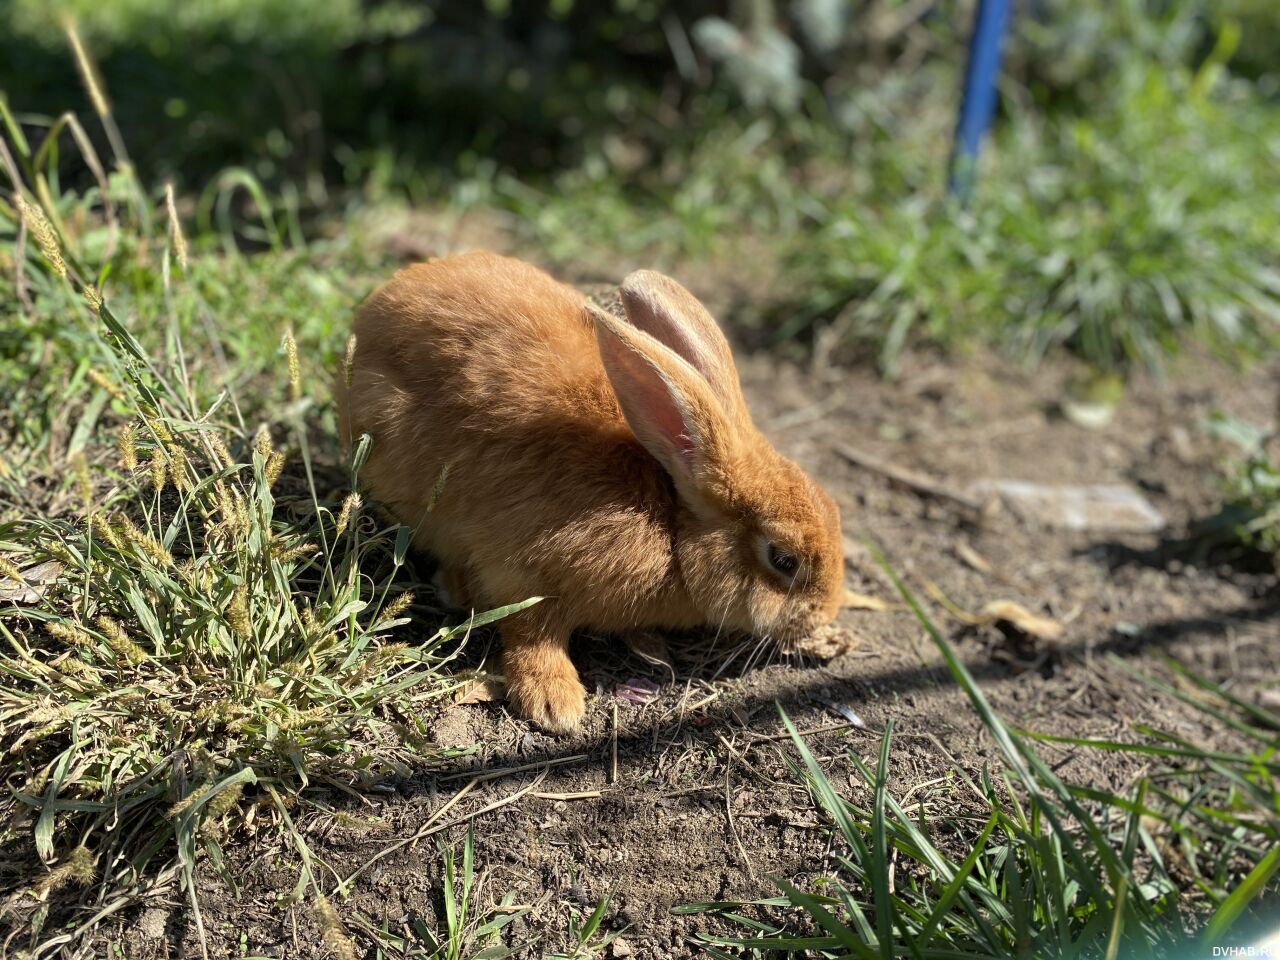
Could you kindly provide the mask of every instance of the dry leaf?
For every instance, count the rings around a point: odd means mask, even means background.
[[[989,602],[975,615],[956,605],[933,582],[926,582],[925,590],[946,608],[952,616],[971,626],[982,626],[1000,622],[1008,623],[1030,636],[1050,642],[1057,642],[1062,636],[1062,624],[1053,619],[1035,614],[1019,603],[1003,600]]]
[[[902,605],[889,602],[880,598],[846,589],[843,596],[842,609],[850,609],[872,611],[891,611],[903,609]]]
[[[461,705],[492,702],[504,699],[506,695],[505,681],[497,677],[488,676],[478,678],[468,681],[456,690],[454,696],[455,704]]]
[[[15,604],[31,604],[39,602],[64,569],[64,564],[58,561],[50,560],[21,570],[22,582],[13,581],[7,578],[0,579],[0,602],[7,602]]]
[[[1035,614],[1016,602],[1008,601],[993,601],[983,607],[979,614],[992,622],[1001,621],[1009,623],[1028,635],[1050,642],[1057,642],[1062,636],[1062,625],[1053,619]]]
[[[975,615],[953,603],[933,581],[925,581],[924,586],[925,592],[939,603],[955,618],[970,626],[980,626],[990,622],[988,618]]]

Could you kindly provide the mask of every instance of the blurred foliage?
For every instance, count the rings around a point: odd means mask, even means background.
[[[945,197],[945,172],[974,0],[493,0],[465,5],[433,0],[346,0],[300,5],[277,0],[228,0],[176,6],[155,0],[14,0],[0,8],[0,87],[29,124],[85,102],[59,24],[69,12],[96,59],[143,180],[171,178],[196,193],[228,166],[240,167],[298,210],[331,210],[335,185],[363,199],[502,208],[553,259],[596,257],[610,250],[660,260],[711,253],[744,237],[763,237],[785,270],[770,298],[729,319],[771,327],[778,339],[818,336],[838,350],[873,348],[889,370],[909,336],[957,346],[975,337],[999,341],[1033,358],[1062,343],[1106,367],[1154,362],[1191,332],[1234,351],[1275,342],[1280,299],[1276,170],[1280,157],[1280,5],[1271,0],[1019,0],[1008,44],[1000,120],[971,210],[956,209]]]
[[[993,144],[972,211],[963,210],[924,190],[905,203],[868,193],[842,193],[817,213],[818,231],[790,258],[802,299],[783,335],[795,333],[805,323],[831,319],[842,336],[875,344],[890,369],[909,331],[954,345],[973,335],[1003,339],[1034,359],[1063,342],[1097,363],[1137,362],[1156,364],[1190,330],[1216,346],[1255,348],[1274,341],[1280,328],[1280,270],[1272,240],[1280,229],[1280,195],[1273,180],[1280,154],[1280,111],[1255,105],[1239,90],[1210,91],[1203,74],[1141,66],[1122,72],[1112,97],[1096,112],[1081,116],[1016,112]]]
[[[464,5],[437,0],[337,0],[303,5],[277,0],[214,0],[176,5],[157,0],[13,0],[0,7],[0,86],[23,111],[54,115],[84,100],[68,58],[61,24],[70,16],[93,52],[144,175],[206,178],[227,164],[245,165],[268,182],[320,173],[357,180],[382,160],[381,151],[412,161],[417,173],[471,171],[488,160],[525,173],[580,164],[612,133],[656,147],[686,142],[736,106],[788,120],[811,111],[815,94],[835,121],[859,116],[858,102],[871,87],[916,89],[936,61],[953,71],[961,64],[974,0],[603,0],[492,0]],[[1009,47],[1009,76],[1041,102],[1094,104],[1109,97],[1112,73],[1136,57],[1166,66],[1193,63],[1209,51],[1224,23],[1240,24],[1242,41],[1231,65],[1274,95],[1277,84],[1273,40],[1280,16],[1271,0],[1023,0]],[[945,83],[956,95],[954,74]]]
[[[338,0],[297,5],[279,0],[233,0],[177,6],[155,0],[79,1],[49,5],[40,0],[17,0],[0,11],[0,86],[25,110],[53,115],[84,99],[67,56],[60,23],[70,12],[98,64],[142,171],[150,176],[207,177],[225,164],[242,164],[269,183],[316,173],[359,180],[386,150],[426,168],[468,169],[484,157],[527,170],[545,169],[571,158],[564,144],[593,135],[608,124],[639,123],[652,111],[666,73],[675,71],[659,15],[667,5],[653,0],[624,0],[596,5],[558,1],[518,4]],[[700,3],[682,3],[684,14],[702,16]]]
[[[1210,421],[1208,428],[1211,432],[1232,442],[1241,454],[1230,465],[1226,474],[1224,505],[1217,514],[1202,521],[1197,532],[1202,548],[1224,547],[1250,550],[1266,555],[1280,568],[1280,422],[1269,429],[1221,415]]]

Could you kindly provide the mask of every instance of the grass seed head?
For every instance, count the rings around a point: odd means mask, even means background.
[[[59,540],[51,540],[43,544],[44,551],[50,558],[61,562],[68,567],[77,568],[81,567],[81,562],[64,543]]]
[[[192,485],[189,461],[183,449],[175,444],[169,448],[169,476],[175,488],[180,492],[185,492],[191,489]]]
[[[294,731],[308,728],[331,717],[333,713],[332,708],[321,706],[302,711],[292,711],[282,712],[276,721],[277,728],[283,732]]]
[[[353,517],[357,516],[362,505],[362,499],[357,492],[350,492],[344,500],[337,519],[335,532],[336,536],[341,537],[348,527]]]
[[[104,391],[113,399],[120,401],[124,400],[125,396],[120,387],[109,379],[100,371],[91,367],[87,373],[87,377],[95,386]]]
[[[301,397],[300,378],[300,366],[296,342],[292,330],[287,329],[283,338],[283,344],[286,355],[288,371],[289,390],[291,399],[297,400]]]
[[[284,455],[274,450],[269,430],[263,424],[256,433],[254,444],[254,449],[264,461],[263,476],[268,489],[272,488],[278,479],[285,463]]]
[[[103,306],[103,300],[97,288],[92,284],[87,284],[84,289],[83,294],[88,305],[95,314],[100,314]]]
[[[155,438],[161,443],[167,446],[173,444],[174,440],[172,433],[165,422],[161,419],[154,417],[144,417],[147,425],[152,432]]]
[[[222,522],[229,534],[234,538],[242,538],[248,535],[251,525],[249,513],[242,494],[237,490],[230,489],[220,480],[214,484],[215,496],[219,511],[222,515]]]
[[[144,649],[130,638],[122,626],[112,618],[105,616],[101,616],[96,620],[99,628],[111,649],[120,657],[133,665],[144,662],[147,658],[147,654]]]
[[[238,804],[243,794],[243,782],[236,782],[223,789],[206,804],[206,820],[218,820]]]
[[[198,802],[203,800],[213,789],[213,784],[206,784],[189,793],[184,797],[173,804],[166,810],[166,816],[171,820],[176,819]]]
[[[72,656],[68,656],[56,665],[58,670],[65,675],[70,676],[83,676],[95,672],[88,664],[76,657]]]
[[[153,536],[149,533],[141,530],[125,515],[120,515],[118,520],[121,531],[128,542],[140,553],[147,557],[154,564],[159,567],[172,567],[174,563],[172,556],[166,548]]]
[[[335,910],[327,897],[318,896],[315,901],[315,911],[321,930],[323,941],[337,960],[357,960],[355,947],[346,932]]]
[[[169,223],[170,237],[176,257],[184,273],[188,271],[189,264],[186,240],[177,214],[174,191],[172,183],[167,183],[165,189],[166,209]]]
[[[347,340],[343,369],[344,381],[347,387],[351,386],[353,380],[354,362],[357,343],[356,333],[352,333]]]
[[[368,834],[379,825],[377,820],[372,818],[368,819],[357,817],[343,810],[334,812],[334,821],[336,826],[360,835]]]
[[[117,553],[123,552],[125,548],[125,542],[121,537],[120,533],[109,519],[99,515],[90,515],[88,522],[90,532],[103,540]]]
[[[53,269],[61,278],[66,279],[68,275],[66,264],[62,256],[56,232],[41,208],[31,203],[19,192],[15,192],[15,199],[20,217],[47,261]]]
[[[401,658],[408,649],[408,645],[403,643],[393,643],[379,647],[366,657],[363,663],[353,679],[356,684],[379,676]]]
[[[105,118],[110,114],[109,105],[99,78],[96,67],[91,60],[82,42],[74,22],[68,19],[64,25],[78,67],[94,108],[99,116]]]
[[[138,466],[136,439],[136,431],[132,423],[128,423],[122,429],[118,438],[118,442],[121,455],[121,462],[124,469],[132,473]]]
[[[285,547],[277,540],[273,540],[271,546],[271,554],[282,563],[288,563],[318,551],[317,545],[310,543],[303,543],[290,547]]]
[[[264,478],[268,489],[272,489],[278,480],[285,464],[285,457],[283,453],[274,452],[267,461],[264,470]]]
[[[400,594],[387,605],[380,614],[374,626],[382,626],[399,617],[414,602],[414,595],[412,591],[406,591]]]
[[[227,621],[236,636],[245,641],[252,640],[252,624],[248,604],[248,596],[246,587],[242,584],[234,590],[231,601],[227,609]]]
[[[55,638],[72,645],[90,648],[94,646],[95,640],[90,634],[77,624],[70,621],[54,621],[46,624],[45,629],[48,634]]]
[[[0,578],[6,578],[25,586],[26,581],[18,567],[5,558],[0,557]]]
[[[85,514],[89,516],[92,512],[93,498],[93,487],[89,472],[87,460],[82,453],[77,453],[71,459],[71,465],[74,472],[77,488]]]
[[[265,424],[260,426],[255,435],[254,440],[254,450],[261,456],[264,461],[269,460],[273,453],[273,447],[270,432]]]
[[[149,468],[152,486],[155,492],[159,493],[165,488],[167,477],[167,457],[163,450],[156,448],[150,461]]]
[[[443,493],[449,472],[449,465],[447,462],[442,468],[433,487],[426,509],[429,513],[436,507]]]
[[[37,888],[37,895],[42,901],[52,892],[71,884],[86,886],[95,878],[95,866],[93,856],[86,846],[80,845],[69,852],[64,860],[50,871],[40,882]]]
[[[213,433],[208,436],[208,441],[213,454],[214,461],[212,465],[216,467],[232,468],[236,465],[221,434]]]

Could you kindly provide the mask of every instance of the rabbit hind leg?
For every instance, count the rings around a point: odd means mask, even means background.
[[[474,592],[471,588],[465,566],[452,564],[442,560],[439,565],[431,581],[439,600],[447,608],[461,610],[470,610],[474,607],[476,600]]]

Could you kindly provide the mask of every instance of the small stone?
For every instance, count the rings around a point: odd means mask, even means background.
[[[617,958],[623,958],[632,957],[634,954],[633,948],[623,939],[619,937],[612,942],[612,957]]]
[[[987,480],[974,485],[969,492],[976,496],[995,494],[1016,514],[1025,520],[1056,528],[1079,531],[1104,530],[1119,532],[1156,532],[1165,529],[1166,520],[1150,502],[1134,489],[1120,484],[1074,485],[1049,485],[1013,480]]]

